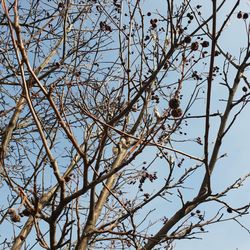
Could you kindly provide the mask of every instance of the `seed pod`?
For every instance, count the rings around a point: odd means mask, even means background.
[[[179,108],[175,109],[173,109],[171,113],[171,114],[174,118],[178,118],[182,116],[183,114],[182,110]]]
[[[19,215],[15,213],[14,213],[12,214],[11,215],[11,221],[14,222],[20,222],[20,220],[21,220]]]
[[[191,45],[191,50],[194,51],[198,50],[199,46],[199,43],[197,42],[193,42]]]
[[[180,103],[179,99],[175,98],[171,98],[173,99],[170,99],[169,103],[169,107],[172,109],[176,109],[179,108],[180,104]]]
[[[201,46],[205,48],[209,46],[209,42],[207,41],[203,41],[201,45],[203,45]]]

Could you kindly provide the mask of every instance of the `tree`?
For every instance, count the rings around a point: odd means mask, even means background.
[[[1,36],[0,50],[1,136],[1,187],[2,191],[1,222],[9,233],[1,236],[1,249],[33,249],[39,245],[45,249],[172,249],[176,240],[197,238],[209,225],[229,220],[236,221],[250,210],[248,200],[239,206],[231,206],[230,193],[234,190],[238,192],[249,176],[248,172],[242,177],[236,176],[234,181],[219,191],[213,188],[214,171],[227,154],[221,152],[225,139],[248,104],[249,96],[249,84],[246,72],[249,66],[249,45],[248,14],[242,11],[244,5],[238,1],[208,1],[207,6],[201,6],[195,1],[160,1],[162,9],[157,9],[138,0],[130,1],[32,1],[3,1],[0,14]],[[230,28],[229,21],[238,22],[244,36],[242,48],[238,49],[238,55],[230,55],[223,36]]]

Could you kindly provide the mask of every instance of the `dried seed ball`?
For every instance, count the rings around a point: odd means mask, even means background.
[[[147,16],[151,16],[151,12],[149,12],[148,11]]]
[[[229,207],[228,206],[227,211],[228,213],[232,213],[232,209]]]
[[[240,19],[242,18],[242,12],[240,10],[237,15],[237,18]]]
[[[205,48],[209,46],[209,42],[207,41],[203,41],[201,45],[203,45],[201,46]]]
[[[193,42],[191,45],[191,50],[194,51],[198,50],[199,46],[199,43],[197,42]]]
[[[243,19],[247,19],[249,17],[248,13],[244,13],[243,15]]]
[[[173,99],[170,99],[169,103],[169,107],[172,109],[176,109],[179,108],[180,104],[180,103],[179,99],[175,98],[171,98]]]
[[[20,222],[21,219],[19,215],[18,214],[15,214],[11,215],[11,221],[16,222]]]
[[[171,114],[174,118],[178,118],[182,116],[183,114],[182,110],[179,108],[175,109],[173,109],[171,113]]]
[[[192,39],[191,38],[190,36],[186,36],[184,39],[185,44],[186,43],[190,43]]]

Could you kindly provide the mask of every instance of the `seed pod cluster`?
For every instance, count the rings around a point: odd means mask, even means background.
[[[171,99],[170,99],[169,103],[169,107],[172,109],[171,114],[174,118],[178,118],[182,116],[183,113],[180,107],[180,102],[178,98],[173,98]]]

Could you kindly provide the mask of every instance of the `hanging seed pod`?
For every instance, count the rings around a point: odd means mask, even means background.
[[[191,50],[193,51],[197,51],[199,47],[199,43],[197,42],[193,42],[191,45]]]
[[[183,114],[182,110],[179,108],[175,109],[173,109],[171,113],[171,114],[174,118],[178,118],[182,116]]]
[[[15,213],[11,214],[11,221],[14,222],[20,222],[21,219],[19,215]]]
[[[169,103],[169,107],[172,109],[176,109],[179,108],[180,104],[180,102],[178,98],[174,98],[170,99]]]

